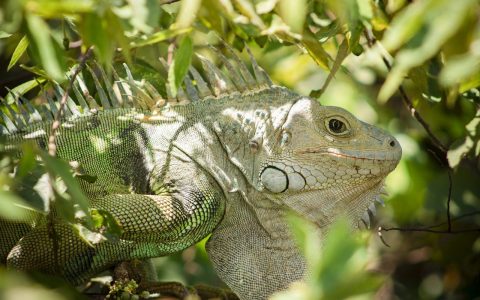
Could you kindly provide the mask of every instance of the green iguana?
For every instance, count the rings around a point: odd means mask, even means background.
[[[55,255],[44,215],[33,215],[23,223],[0,221],[0,260],[13,268],[60,274],[74,284],[79,284],[94,275],[123,261],[165,256],[189,247],[210,234],[207,251],[217,273],[241,299],[263,299],[305,276],[307,266],[291,235],[285,217],[290,211],[316,225],[319,234],[325,234],[329,225],[340,215],[346,216],[354,228],[363,220],[367,222],[383,189],[384,179],[396,166],[401,156],[401,146],[391,135],[359,120],[342,108],[321,106],[318,101],[273,84],[251,55],[253,73],[227,45],[228,57],[217,53],[224,66],[224,72],[200,55],[204,75],[191,66],[177,97],[164,100],[150,84],[134,81],[127,67],[128,79],[124,80],[114,75],[114,84],[106,75],[95,77],[97,104],[79,76],[73,86],[76,103],[70,98],[57,137],[57,156],[81,166],[85,173],[98,177],[94,183],[78,180],[93,208],[107,210],[116,218],[123,229],[120,239],[103,241],[91,247],[76,235],[70,225],[59,221],[54,224],[58,239],[58,251]],[[52,116],[57,108],[50,99],[50,105],[35,108],[27,102],[17,104],[18,112],[11,108],[9,115],[0,112],[3,123],[0,127],[2,135],[7,135],[6,147],[12,147],[27,140],[34,141],[44,149],[52,126]],[[57,85],[57,94],[63,93]]]

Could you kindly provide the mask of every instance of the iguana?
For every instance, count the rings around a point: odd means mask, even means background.
[[[69,225],[59,221],[54,224],[58,237],[57,263],[48,233],[47,222],[40,216],[34,215],[23,223],[0,222],[0,259],[10,267],[52,273],[59,273],[73,284],[79,284],[97,273],[124,261],[169,255],[192,245],[211,234],[206,247],[216,272],[241,299],[263,299],[306,275],[305,261],[292,238],[285,216],[293,213],[314,224],[321,235],[325,234],[330,224],[341,215],[346,216],[354,229],[373,210],[384,185],[384,179],[396,166],[401,156],[401,146],[388,132],[364,123],[342,108],[322,106],[315,100],[274,84],[250,53],[251,69],[226,44],[227,55],[216,53],[224,66],[223,71],[200,55],[204,75],[191,65],[177,96],[163,99],[154,87],[146,82],[134,81],[127,67],[128,79],[124,80],[113,72],[114,82],[102,72],[93,74],[97,92],[90,93],[80,75],[73,86],[76,103],[70,98],[56,140],[58,157],[81,166],[83,171],[98,178],[92,183],[78,180],[93,208],[107,210],[116,218],[123,229],[120,239],[103,241],[91,248],[77,236]],[[0,112],[3,123],[0,128],[2,135],[6,135],[6,149],[31,139],[44,149],[52,126],[52,116],[58,108],[48,96],[50,104],[35,108],[26,101],[17,103],[17,110],[4,103],[11,113]],[[57,96],[63,92],[56,86]],[[97,102],[91,97],[97,93]]]

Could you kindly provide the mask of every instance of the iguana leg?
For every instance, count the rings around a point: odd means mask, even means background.
[[[43,225],[35,228],[19,241],[9,254],[7,260],[7,265],[18,269],[35,270],[62,275],[74,284],[80,283],[97,273],[123,261],[135,259],[143,259],[167,255],[182,250],[199,241],[211,232],[223,216],[225,202],[223,192],[209,176],[200,172],[195,178],[191,178],[190,185],[177,190],[169,195],[138,195],[134,194],[114,195],[109,195],[91,202],[93,207],[109,211],[118,221],[124,230],[120,239],[103,241],[91,247],[78,237],[72,226],[59,222],[55,224],[55,230],[58,236],[58,251],[56,264],[52,241],[49,237],[47,225]],[[60,270],[56,270],[56,266],[60,266]]]
[[[157,276],[156,271],[154,266],[152,260],[141,260],[135,259],[133,260],[120,262],[120,263],[116,265],[113,271],[113,280],[115,281],[119,280],[122,281],[135,280],[136,283],[148,282],[157,281]]]

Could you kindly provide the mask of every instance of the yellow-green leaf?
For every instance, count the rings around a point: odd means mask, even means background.
[[[7,68],[7,71],[11,69],[17,62],[22,56],[26,50],[29,44],[29,42],[27,36],[23,36],[19,43],[17,45],[12,55],[11,59]]]
[[[38,79],[33,79],[23,83],[19,85],[12,89],[12,93],[9,93],[6,98],[7,102],[7,103],[11,104],[15,102],[15,98],[13,98],[17,95],[24,95],[25,93],[38,86],[39,83],[42,83],[47,79],[43,78],[36,78]]]
[[[130,47],[134,48],[141,47],[161,42],[179,35],[182,34],[190,32],[193,28],[183,28],[179,29],[170,29],[159,31],[151,35],[144,40],[133,42]]]
[[[330,70],[329,63],[333,59],[329,55],[324,49],[321,43],[311,34],[306,32],[303,37],[302,44],[305,48],[309,54],[320,67],[328,72]]]

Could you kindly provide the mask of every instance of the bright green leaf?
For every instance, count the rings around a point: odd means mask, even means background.
[[[63,0],[59,1],[47,0],[35,0],[35,4],[26,6],[30,13],[34,14],[39,15],[46,18],[62,18],[66,15],[85,13],[92,12],[95,7],[95,2],[91,0],[84,0],[80,1],[76,0]]]
[[[19,85],[12,89],[12,93],[9,93],[6,98],[7,103],[11,104],[15,102],[15,98],[13,98],[17,95],[23,95],[32,89],[38,86],[38,84],[44,83],[43,82],[47,79],[43,78],[36,78],[38,79],[33,79],[25,82]]]
[[[36,159],[33,145],[29,144],[31,143],[26,143],[22,148],[22,156],[19,161],[17,170],[16,175],[20,177],[24,177],[25,176],[35,167],[36,163]]]
[[[182,34],[190,32],[193,28],[182,28],[180,29],[169,29],[160,31],[153,34],[149,36],[144,40],[137,41],[132,44],[131,47],[134,48],[141,47],[158,43]]]
[[[187,35],[181,42],[176,52],[168,73],[168,80],[171,91],[173,96],[176,96],[177,91],[181,84],[187,72],[190,65],[193,51],[193,44],[190,38]]]
[[[97,209],[92,209],[91,212],[92,219],[94,223],[94,228],[100,229],[107,228],[106,233],[107,237],[109,235],[117,237],[123,233],[123,229],[118,221],[114,216],[114,215],[109,212],[105,210]]]
[[[18,44],[15,49],[10,60],[10,62],[7,68],[7,71],[11,69],[17,62],[22,56],[26,50],[29,44],[27,37],[28,36],[23,36],[23,37]]]

